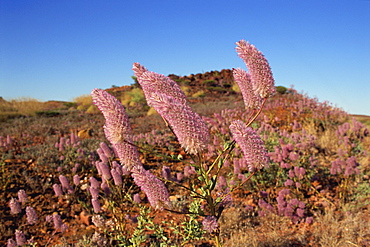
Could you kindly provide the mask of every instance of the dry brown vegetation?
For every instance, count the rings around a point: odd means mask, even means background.
[[[276,246],[280,247],[299,246],[329,247],[333,246],[370,246],[370,190],[369,186],[370,162],[370,136],[364,132],[346,133],[352,143],[347,147],[351,155],[356,155],[361,173],[349,178],[341,175],[331,175],[329,171],[332,161],[338,158],[338,148],[344,148],[341,137],[336,134],[337,128],[347,121],[353,129],[354,122],[350,116],[340,112],[332,118],[326,118],[325,114],[314,115],[316,110],[294,108],[295,103],[300,100],[307,101],[306,97],[295,93],[293,89],[291,94],[280,94],[276,95],[258,120],[257,129],[263,122],[269,124],[276,132],[265,138],[266,145],[270,147],[280,146],[279,139],[273,135],[284,132],[293,133],[293,120],[301,125],[295,133],[300,134],[305,129],[305,136],[315,136],[314,142],[310,148],[299,150],[304,158],[302,163],[311,156],[316,156],[318,165],[313,168],[315,173],[305,183],[304,187],[294,190],[307,205],[306,217],[313,217],[313,223],[306,223],[304,219],[295,223],[288,217],[272,213],[265,216],[259,216],[258,200],[262,198],[258,193],[263,190],[268,192],[270,203],[276,207],[276,197],[280,190],[287,187],[275,177],[283,175],[274,172],[280,165],[273,164],[242,190],[233,194],[233,205],[225,210],[219,221],[222,241],[225,246]],[[20,113],[21,118],[7,119],[0,123],[0,136],[11,136],[13,140],[11,144],[1,147],[0,170],[0,245],[5,246],[7,239],[12,238],[16,229],[22,229],[30,239],[32,236],[39,246],[97,246],[91,240],[93,234],[97,229],[91,222],[92,209],[89,196],[76,188],[76,194],[56,197],[51,186],[57,182],[60,174],[72,177],[71,169],[77,161],[76,147],[61,151],[53,146],[62,138],[68,139],[71,133],[89,133],[77,146],[85,151],[85,156],[79,161],[81,168],[76,172],[84,179],[97,175],[97,171],[91,164],[92,159],[97,159],[96,149],[101,141],[106,141],[103,132],[104,120],[101,115],[91,108],[91,96],[84,95],[75,99],[73,103],[40,104],[31,100],[27,111]],[[195,75],[184,78],[173,76],[187,91],[193,110],[204,116],[211,117],[225,109],[242,109],[243,103],[240,95],[234,92],[232,81],[218,79],[215,72],[208,72],[212,80],[206,80],[199,75]],[[142,95],[139,88],[125,86],[121,92],[116,88],[109,91],[126,105],[135,134],[149,133],[153,130],[159,130],[160,135],[167,135],[166,127],[158,113],[147,116],[149,108],[142,100]],[[41,220],[34,226],[27,225],[24,212],[18,215],[10,215],[9,200],[16,196],[19,189],[25,189],[30,199],[27,205],[35,208]],[[162,164],[170,166],[172,173],[183,171],[183,164],[156,157],[151,152],[142,152],[141,159],[149,170],[160,176]],[[127,232],[134,230],[138,224],[125,219],[126,214],[133,216],[138,215],[138,209],[125,201],[115,208],[115,214],[105,205],[105,218],[112,219],[119,212],[121,218],[127,225]],[[45,221],[45,216],[56,213],[63,215],[63,221],[70,227],[66,233],[54,233],[53,226]],[[174,137],[171,138],[166,147],[143,146],[167,155],[182,154],[185,160],[189,158],[175,145]],[[183,216],[164,211],[153,211],[150,215],[154,217],[156,224],[161,225],[163,221],[174,220],[176,225]],[[19,108],[23,103],[0,102],[0,109],[8,109],[7,113],[12,112],[19,113]],[[213,241],[208,241],[205,234],[202,240],[190,242],[184,246],[211,246]],[[125,177],[125,190],[134,193],[140,193],[139,189],[133,185],[130,177]],[[184,198],[186,193],[168,184],[172,198]],[[366,124],[370,120],[365,116],[354,116],[360,121]],[[148,246],[153,234],[147,231],[149,241],[140,246]],[[54,115],[35,114],[35,112],[59,113]],[[153,246],[159,246],[158,239],[153,239]],[[141,193],[144,206],[149,204]],[[105,246],[117,246],[115,241]],[[224,173],[233,177],[232,170]],[[331,108],[323,106],[319,110],[326,110]],[[338,110],[334,109],[329,114],[336,114]],[[201,79],[198,88],[195,83]],[[204,95],[198,94],[202,90]],[[186,202],[179,200],[179,204]],[[175,244],[166,246],[180,246]],[[186,180],[184,185],[190,182]]]

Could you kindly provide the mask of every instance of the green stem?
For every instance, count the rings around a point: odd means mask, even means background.
[[[247,125],[248,126],[258,117],[262,110],[267,100],[267,98],[264,98],[261,106],[258,111],[251,120],[250,119]]]
[[[223,151],[219,154],[211,165],[206,173],[207,176],[211,171],[215,165],[224,153],[229,150],[230,152],[226,155],[228,155],[235,146],[235,141],[232,141],[228,146],[227,144],[227,148],[226,146]]]

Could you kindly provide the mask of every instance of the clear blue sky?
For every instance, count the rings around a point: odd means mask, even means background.
[[[137,0],[133,1],[61,0],[57,1],[43,0],[0,0],[0,95],[7,100],[24,96],[43,100],[61,100],[70,101],[83,94],[89,94],[93,88],[108,88],[114,85],[128,85],[132,83],[132,62],[139,62],[150,70],[167,75],[172,73],[182,75],[245,66],[235,53],[235,42],[244,39],[249,41],[264,53],[271,65],[277,85],[289,86],[294,85],[296,89],[322,101],[326,100],[351,113],[370,115],[370,1],[362,0],[252,0],[229,1],[183,0]]]

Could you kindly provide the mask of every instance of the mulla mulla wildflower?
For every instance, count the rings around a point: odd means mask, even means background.
[[[34,208],[30,206],[27,206],[26,209],[27,222],[32,225],[36,223],[37,223],[38,219],[36,212]]]
[[[276,92],[274,84],[274,80],[270,66],[266,58],[255,46],[244,40],[241,40],[235,44],[237,44],[236,50],[239,56],[245,63],[248,69],[251,79],[254,91],[259,94],[261,98],[267,98],[272,95]]]
[[[160,93],[173,97],[179,101],[183,104],[188,104],[185,93],[183,92],[178,84],[167,76],[146,70],[144,67],[137,63],[134,63],[133,69],[137,78],[138,82],[141,86],[143,90],[146,99],[149,106],[153,107],[152,106],[151,96]]]
[[[208,216],[202,221],[203,229],[209,233],[211,233],[215,231],[216,229],[217,231],[218,225],[219,227],[217,220],[218,219],[214,216]]]
[[[236,142],[240,147],[244,154],[245,159],[249,168],[249,171],[259,170],[268,165],[268,160],[267,151],[264,146],[263,142],[259,136],[251,127],[247,127],[245,123],[239,120],[235,120],[230,126],[230,130],[232,135]]]
[[[134,179],[135,184],[139,186],[144,193],[145,193],[147,197],[149,202],[153,208],[162,210],[164,207],[169,208],[170,206],[169,194],[167,189],[161,180],[160,180],[154,175],[150,171],[146,170],[142,167],[134,167],[132,171],[131,175]]]
[[[152,105],[161,116],[166,119],[172,128],[178,140],[181,145],[188,153],[196,155],[205,149],[208,142],[210,138],[208,128],[203,120],[197,113],[193,112],[191,108],[186,104],[169,95],[159,93],[150,97],[150,101],[152,102]]]
[[[106,120],[104,127],[104,131],[107,138],[112,144],[113,148],[116,150],[122,164],[124,164],[128,170],[131,170],[134,166],[141,165],[138,152],[135,146],[132,145],[133,142],[132,137],[132,131],[127,114],[122,104],[115,98],[111,95],[105,91],[100,89],[94,89],[91,94],[92,95],[94,104],[97,106],[104,116]]]
[[[256,109],[258,110],[261,106],[262,100],[259,94],[256,94],[254,90],[253,91],[253,87],[250,74],[246,71],[240,68],[236,68],[238,69],[233,69],[233,76],[235,81],[238,85],[242,94],[243,100],[246,108],[249,109]]]
[[[149,171],[145,170],[139,158],[139,154],[136,147],[133,143],[132,138],[132,131],[127,114],[123,106],[116,98],[105,91],[98,89],[94,89],[92,92],[93,102],[96,104],[103,114],[106,120],[104,128],[105,134],[107,138],[111,143],[122,163],[130,171],[135,183],[144,191],[152,207],[159,209],[163,209],[163,205],[169,207],[169,193],[163,182],[156,177]]]

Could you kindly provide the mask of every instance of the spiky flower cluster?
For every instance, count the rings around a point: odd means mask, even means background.
[[[207,126],[203,120],[197,113],[193,112],[187,101],[186,97],[179,85],[168,77],[154,72],[149,71],[138,63],[134,63],[133,68],[138,81],[142,87],[149,106],[153,107],[171,126],[181,145],[189,154],[197,154],[204,150],[210,138]]]
[[[205,123],[201,117],[191,109],[188,105],[183,103],[175,98],[168,95],[162,94],[158,94],[150,97],[150,101],[152,102],[152,106],[156,109],[158,113],[166,119],[169,123],[178,139],[178,140],[181,145],[188,153],[192,154],[196,154],[201,152],[206,146],[208,142],[209,138],[209,134],[208,129]]]
[[[152,106],[151,97],[157,93],[161,93],[174,98],[184,104],[187,104],[186,96],[177,83],[168,77],[154,72],[149,71],[143,66],[138,63],[134,63],[133,67],[133,71],[134,71],[138,81],[142,88],[146,99],[149,106]]]
[[[250,171],[258,170],[268,165],[267,151],[266,150],[263,142],[259,136],[251,127],[247,127],[244,122],[239,120],[235,120],[230,126],[230,130],[232,135],[236,142],[240,147],[243,152]]]
[[[10,207],[11,214],[19,214],[21,211],[21,207],[17,199],[13,198],[12,197],[9,203],[9,207]]]
[[[170,203],[168,190],[162,182],[158,178],[148,171],[141,167],[134,167],[131,175],[134,179],[135,185],[136,183],[147,196],[148,200],[152,207],[163,210],[163,206],[170,207]]]
[[[244,40],[241,40],[235,44],[237,44],[236,50],[239,56],[245,63],[251,76],[251,80],[254,92],[262,98],[267,98],[275,93],[274,80],[270,66],[267,60],[262,53],[255,46]]]
[[[132,130],[125,110],[121,103],[114,97],[105,91],[98,89],[94,89],[92,92],[93,102],[96,104],[103,114],[106,120],[104,128],[105,134],[107,138],[111,143],[116,151],[122,163],[125,164],[126,169],[130,170],[135,182],[144,192],[147,196],[152,207],[162,209],[164,205],[169,206],[169,195],[167,189],[164,184],[149,171],[145,170],[139,158],[139,154],[135,145],[133,145],[132,136]],[[100,211],[97,199],[93,197],[92,201],[95,211]],[[105,172],[110,174],[109,169]]]
[[[136,148],[132,144],[132,131],[127,114],[122,104],[114,97],[105,91],[98,89],[94,89],[91,94],[92,95],[94,104],[96,105],[103,114],[106,120],[104,131],[107,138],[112,144],[114,148],[118,153],[121,163],[125,165],[128,170],[130,170],[135,166],[141,165],[138,152]]]
[[[238,85],[242,94],[242,95],[244,102],[246,108],[251,109],[259,109],[261,106],[262,99],[261,99],[260,95],[256,94],[253,89],[251,78],[250,74],[246,71],[240,68],[238,68],[233,70],[233,76],[235,81]]]
[[[36,212],[34,208],[30,206],[27,206],[26,209],[27,222],[32,225],[33,224],[37,223],[38,219]]]
[[[207,216],[202,222],[202,223],[204,230],[210,233],[211,233],[217,229],[218,227],[217,218],[214,216]]]

